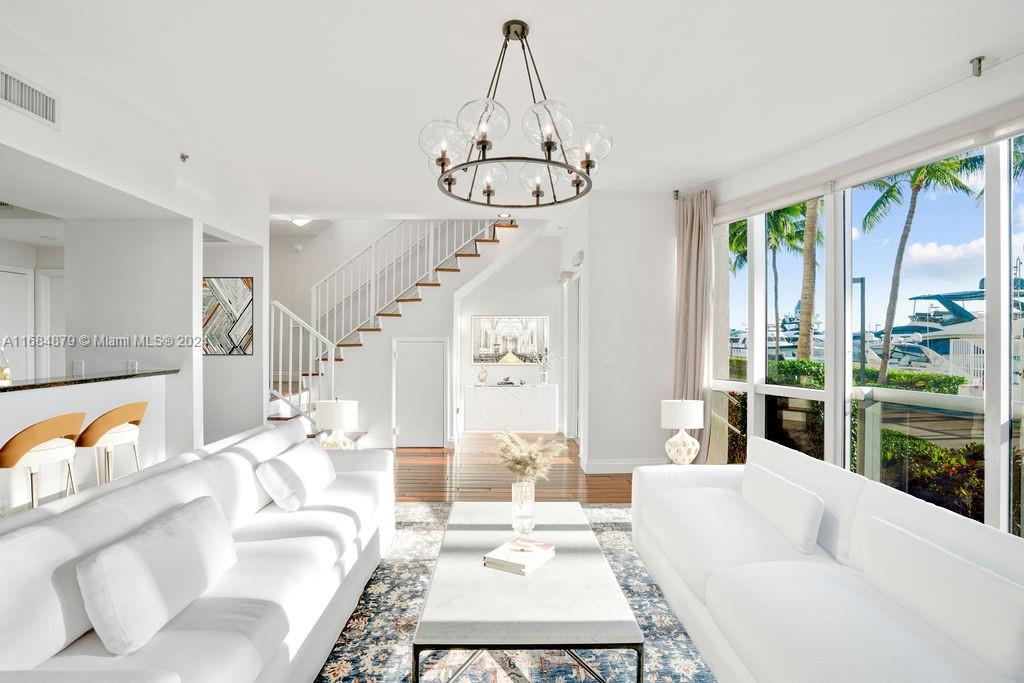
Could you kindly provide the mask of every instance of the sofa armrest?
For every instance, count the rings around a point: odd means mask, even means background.
[[[65,683],[70,680],[79,683],[181,683],[181,678],[177,673],[170,671],[140,670],[111,670],[33,670],[0,672],[0,683]]]
[[[382,449],[338,450],[331,449],[327,451],[337,472],[375,471],[380,472],[394,472],[394,456],[392,450]]]
[[[744,465],[658,465],[634,468],[632,476],[632,492],[631,503],[632,525],[634,537],[642,521],[641,513],[644,503],[655,495],[695,487],[715,487],[740,491]]]

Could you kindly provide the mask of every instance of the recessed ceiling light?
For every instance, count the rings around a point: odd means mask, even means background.
[[[511,214],[507,213],[500,213],[499,215],[498,213],[498,218],[502,219],[506,219],[511,218]]]
[[[291,222],[300,228],[303,227],[313,220],[310,218],[291,218]]]

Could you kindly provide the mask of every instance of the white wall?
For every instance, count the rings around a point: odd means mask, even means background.
[[[8,29],[0,25],[0,65],[60,97],[59,131],[7,107],[0,107],[0,144],[6,145],[175,212],[199,220],[259,245],[266,242],[269,195],[265,188],[242,170],[196,147],[127,102]],[[187,164],[178,160],[181,151],[191,155]]]
[[[461,299],[460,316],[460,351],[456,360],[459,364],[462,384],[474,384],[480,368],[472,363],[471,348],[471,318],[475,315],[543,315],[549,317],[549,349],[552,359],[548,380],[549,384],[560,383],[563,351],[563,319],[561,286],[558,282],[561,240],[553,237],[543,237],[518,253],[499,270]],[[530,384],[540,383],[540,371],[533,365],[486,366],[489,374],[488,384],[493,384],[508,374],[515,380],[523,379]],[[559,415],[562,414],[562,391],[559,395]]]
[[[580,413],[586,414],[581,462],[585,472],[628,472],[638,465],[667,462],[662,445],[670,434],[660,429],[659,400],[672,397],[674,347],[676,208],[670,193],[635,193],[593,192],[589,201],[585,243],[583,310],[584,368],[581,391],[586,397]],[[579,230],[580,225],[569,225],[569,230]]]
[[[254,334],[253,356],[203,356],[204,436],[208,443],[261,424],[267,395],[267,386],[261,382],[260,366],[266,340],[263,335]],[[254,276],[254,332],[261,329],[265,297],[262,268],[262,248],[254,246],[206,244],[203,251],[203,277]]]
[[[333,220],[331,225],[315,236],[273,236],[270,240],[270,299],[279,301],[307,321],[310,315],[310,290],[315,283],[369,246],[378,238],[392,229],[400,220]],[[296,251],[295,245],[301,245],[301,250]]]
[[[202,272],[202,223],[186,221],[68,221],[67,228],[65,280],[67,333],[71,335],[170,335],[174,343],[170,347],[78,348],[67,350],[67,360],[85,359],[87,373],[124,368],[127,360],[138,360],[142,368],[179,368],[180,372],[167,378],[167,454],[175,454],[202,444],[203,435],[201,346],[178,345],[178,337],[189,338],[201,337],[199,301]]]
[[[24,268],[35,269],[36,251],[32,245],[0,239],[0,265],[13,266]]]

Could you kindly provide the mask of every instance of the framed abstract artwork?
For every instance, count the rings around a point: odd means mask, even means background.
[[[539,364],[546,360],[549,350],[549,316],[471,316],[471,327],[472,363],[478,365],[503,364]]]
[[[203,281],[203,355],[253,355],[253,277],[205,277]]]

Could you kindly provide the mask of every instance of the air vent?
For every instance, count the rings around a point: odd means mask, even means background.
[[[0,65],[0,101],[16,110],[57,127],[57,99],[49,94],[14,75],[5,68]]]

